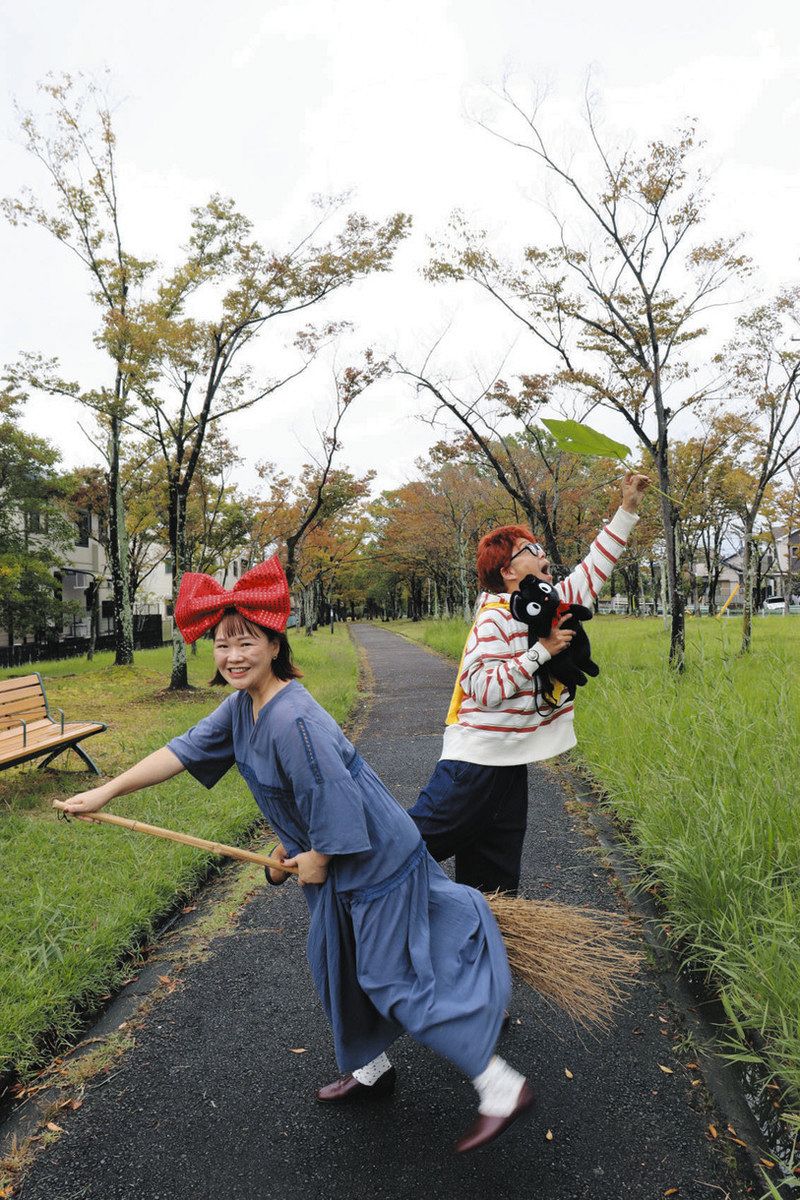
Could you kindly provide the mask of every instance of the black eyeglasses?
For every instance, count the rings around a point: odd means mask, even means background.
[[[540,545],[533,543],[527,543],[518,551],[513,554],[509,560],[509,565],[517,557],[526,551],[530,553],[535,557],[545,557],[545,553],[543,549]]]

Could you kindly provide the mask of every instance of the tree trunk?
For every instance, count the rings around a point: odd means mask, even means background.
[[[670,643],[669,664],[678,671],[683,671],[685,664],[685,600],[681,570],[681,533],[679,512],[669,498],[670,480],[665,448],[662,443],[657,465],[661,495],[662,520],[665,538],[668,598],[671,616],[670,625]]]
[[[717,612],[717,606],[716,593],[719,579],[720,569],[718,557],[713,557],[708,566],[708,610],[709,616],[715,616]]]
[[[669,628],[668,601],[667,584],[666,561],[662,560],[660,567],[660,585],[661,595],[662,617],[665,631]]]
[[[537,508],[529,508],[526,514],[533,529],[538,524],[542,532],[546,553],[552,564],[557,565],[563,565],[557,541],[555,526],[555,512],[551,520],[546,494],[541,494]]]
[[[89,644],[87,652],[87,660],[92,662],[95,654],[97,638],[99,629],[100,613],[100,603],[99,599],[100,591],[100,585],[99,578],[94,577],[90,586],[90,602],[89,606],[90,616],[90,629]]]
[[[109,446],[109,542],[111,565],[114,613],[115,665],[132,665],[134,659],[133,623],[129,589],[128,545],[120,467],[120,446],[121,430],[119,417],[113,416],[110,423]]]
[[[784,615],[789,615],[794,583],[794,578],[792,558],[791,532],[791,524],[788,528],[786,553],[787,551],[786,586],[784,596]]]
[[[745,523],[744,532],[742,571],[743,581],[743,612],[741,654],[746,654],[751,649],[754,578],[754,569],[752,535],[754,521],[748,518]]]
[[[170,548],[173,560],[172,591],[173,615],[174,613],[185,560],[185,524],[186,514],[185,499],[179,487],[170,485],[170,509],[169,520]],[[171,675],[168,690],[185,690],[189,688],[188,671],[185,642],[173,617],[172,643],[173,647]]]

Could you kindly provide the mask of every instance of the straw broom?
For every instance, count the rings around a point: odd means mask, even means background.
[[[621,927],[621,918],[609,913],[551,902],[514,898],[499,892],[485,896],[503,937],[512,971],[542,996],[562,1009],[581,1027],[606,1027],[627,992],[627,988],[642,959],[632,948],[632,935]],[[297,875],[297,868],[285,868],[279,859],[111,814],[98,812],[78,815],[79,819],[118,826],[191,846],[220,855]]]

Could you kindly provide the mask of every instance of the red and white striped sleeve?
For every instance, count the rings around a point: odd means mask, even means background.
[[[556,586],[564,602],[580,604],[590,608],[610,576],[611,572],[624,549],[631,532],[639,519],[638,515],[619,508],[614,516],[600,531],[590,547],[587,555],[575,570]]]
[[[527,649],[527,630],[504,609],[492,609],[481,614],[472,630],[465,649],[459,682],[464,692],[483,708],[496,709],[501,707],[514,696],[528,688],[535,673],[551,656],[542,644],[537,642],[533,647]]]

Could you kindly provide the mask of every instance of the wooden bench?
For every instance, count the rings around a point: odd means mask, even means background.
[[[40,769],[49,765],[58,755],[72,748],[96,775],[102,774],[91,758],[79,744],[83,739],[104,731],[108,727],[101,723],[66,723],[62,709],[57,719],[51,717],[42,678],[36,673],[21,677],[0,681],[0,770],[46,755],[45,761],[40,764]]]

